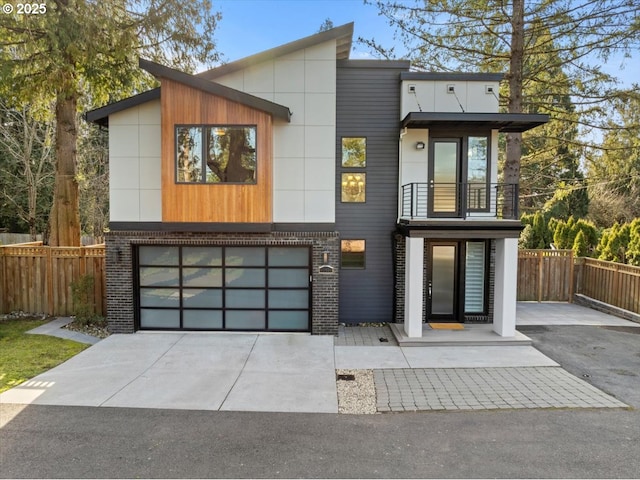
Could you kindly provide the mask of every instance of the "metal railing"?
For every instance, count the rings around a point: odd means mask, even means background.
[[[478,183],[431,183],[410,183],[402,186],[402,217],[412,219],[445,218],[494,217],[500,219],[519,219],[518,205],[519,185],[515,184],[498,183],[494,184]]]

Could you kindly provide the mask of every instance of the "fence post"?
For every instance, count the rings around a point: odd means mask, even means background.
[[[542,250],[537,252],[538,262],[538,281],[537,292],[538,302],[542,302],[542,288],[543,266],[543,254]]]
[[[4,248],[0,246],[0,271],[1,275],[0,282],[0,313],[4,313],[6,298],[6,266],[5,261]]]
[[[569,297],[568,301],[569,303],[573,303],[574,285],[574,253],[572,249],[569,254],[570,269],[569,278],[570,279],[569,284]]]
[[[52,247],[48,246],[45,250],[46,251],[47,279],[47,303],[48,315],[54,315],[54,306],[53,283],[53,273]]]

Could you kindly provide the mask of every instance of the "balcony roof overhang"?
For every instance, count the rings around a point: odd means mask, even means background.
[[[548,122],[550,118],[548,114],[523,114],[501,113],[467,113],[445,112],[409,112],[401,122],[401,128],[419,129],[426,129],[440,127],[471,128],[476,129],[488,129],[497,130],[501,132],[516,133],[520,133],[544,124]]]
[[[444,220],[432,219],[410,219],[400,218],[397,224],[397,228],[398,232],[407,237],[417,237],[429,239],[486,239],[509,238],[518,238],[521,232],[524,227],[520,220],[483,220],[449,219]]]

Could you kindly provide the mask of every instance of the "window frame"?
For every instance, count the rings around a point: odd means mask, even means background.
[[[178,185],[258,185],[259,171],[258,124],[234,124],[216,123],[214,124],[174,124],[174,153],[173,157],[174,173],[174,183]],[[213,182],[207,181],[206,168],[206,157],[208,153],[210,143],[209,136],[209,132],[218,128],[226,128],[253,129],[255,133],[255,147],[254,151],[255,161],[254,178],[252,182]],[[200,144],[200,159],[201,179],[198,181],[183,181],[179,180],[178,156],[178,130],[181,128],[200,128],[202,137]]]
[[[363,169],[367,167],[367,156],[368,151],[367,144],[367,136],[340,136],[340,164],[341,168],[348,169],[354,168],[357,169],[363,168]],[[358,166],[346,165],[344,162],[344,139],[360,139],[364,141],[364,165]]]
[[[340,199],[341,203],[352,204],[361,204],[366,203],[366,199],[367,179],[367,172],[359,172],[343,171],[340,175]],[[362,177],[363,185],[363,189],[361,193],[363,200],[351,200],[345,199],[345,193],[343,187],[343,177],[346,175],[356,175]]]
[[[366,269],[366,239],[360,238],[346,238],[340,240],[340,268],[347,270],[362,270]],[[362,266],[344,266],[343,261],[343,253],[344,255],[343,246],[343,242],[359,242],[359,241],[363,242],[362,261]]]
[[[485,184],[477,183],[473,185],[486,185],[486,208],[470,208],[469,205],[468,191],[460,192],[463,201],[461,206],[465,212],[480,213],[490,213],[492,209],[491,181],[492,175],[492,131],[481,128],[477,130],[472,129],[466,130],[459,129],[447,130],[440,128],[432,128],[429,133],[429,162],[432,158],[432,150],[433,142],[444,140],[452,140],[456,139],[460,141],[460,150],[458,159],[460,171],[460,183],[468,186],[470,185],[468,177],[469,162],[468,153],[470,137],[482,137],[487,139],[487,161],[486,180]],[[429,180],[431,180],[433,171],[429,170]]]

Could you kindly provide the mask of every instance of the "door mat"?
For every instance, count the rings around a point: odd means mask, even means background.
[[[432,329],[443,330],[463,330],[464,326],[462,324],[458,323],[431,323],[430,321],[429,325]]]

